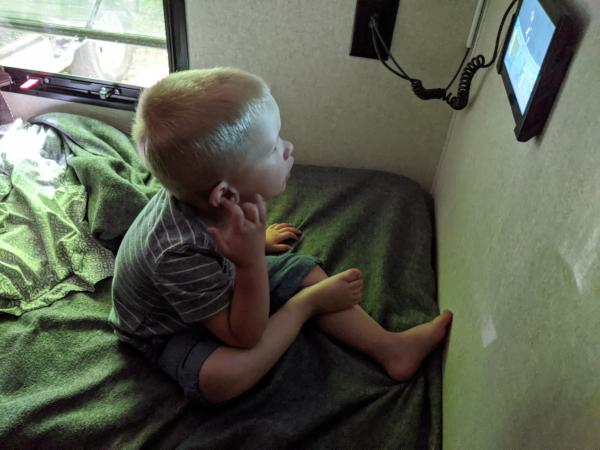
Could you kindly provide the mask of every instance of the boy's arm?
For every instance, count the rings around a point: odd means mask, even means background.
[[[253,348],[260,340],[268,322],[269,304],[268,277],[267,277],[266,263],[263,271],[260,267],[254,268],[237,268],[234,292],[230,306],[203,321],[203,323],[215,336],[228,345],[243,348]]]
[[[236,347],[251,348],[259,342],[266,327],[269,315],[269,291],[266,261],[264,256],[266,208],[261,196],[257,196],[256,203],[246,203],[238,205],[227,199],[223,199],[221,204],[228,212],[229,216],[227,224],[221,228],[208,228],[220,253],[232,261],[236,267],[236,276],[233,296],[229,307],[203,321],[207,328],[225,343]]]

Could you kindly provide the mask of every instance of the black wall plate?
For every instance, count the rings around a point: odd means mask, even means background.
[[[354,56],[377,59],[377,55],[373,46],[371,31],[369,27],[369,22],[372,16],[376,13],[378,22],[378,28],[383,39],[388,49],[390,48],[399,4],[399,0],[357,0],[356,7],[350,55]],[[380,46],[380,52],[383,59],[388,60],[387,56]]]

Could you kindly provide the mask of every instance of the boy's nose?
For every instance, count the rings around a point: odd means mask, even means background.
[[[287,141],[284,140],[284,159],[286,159],[287,160],[292,154],[294,150],[294,146],[291,142]]]

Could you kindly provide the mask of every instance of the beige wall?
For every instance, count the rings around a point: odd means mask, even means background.
[[[595,0],[570,1],[582,17],[586,30],[542,136],[523,144],[516,141],[513,131],[514,123],[502,82],[495,70],[478,77],[473,90],[478,94],[468,109],[455,115],[435,187],[438,241],[439,293],[441,307],[455,310],[444,375],[444,446],[445,450],[489,449],[600,449],[600,49],[600,3]],[[509,1],[491,0],[477,47],[487,50],[494,43],[496,27]]]
[[[186,2],[189,36],[191,65],[196,68],[223,65],[236,66],[259,74],[270,84],[281,109],[283,121],[282,135],[295,143],[298,162],[326,165],[380,169],[409,176],[429,189],[435,172],[451,115],[449,107],[441,102],[423,102],[414,96],[408,83],[387,71],[378,61],[349,56],[356,0],[194,0]],[[410,75],[421,78],[427,87],[439,87],[448,83],[463,55],[465,43],[477,0],[446,1],[434,0],[401,0],[391,50]]]

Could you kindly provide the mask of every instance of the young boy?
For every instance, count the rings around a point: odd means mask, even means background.
[[[289,224],[275,224],[265,230],[266,212],[265,201],[283,192],[294,162],[293,145],[279,136],[281,124],[278,107],[265,82],[257,76],[235,69],[219,68],[173,73],[142,93],[132,133],[150,171],[164,186],[143,209],[126,234],[118,251],[113,286],[113,305],[110,318],[119,339],[134,346],[179,383],[188,398],[209,404],[227,401],[250,389],[266,374],[291,345],[305,322],[313,317],[320,328],[334,338],[374,358],[394,380],[408,380],[423,360],[444,337],[453,315],[447,310],[430,322],[399,333],[388,332],[359,307],[363,284],[361,271],[353,268],[328,278],[316,258],[288,253],[265,257],[265,253],[279,253],[290,249],[284,242],[298,238],[300,231]]]

